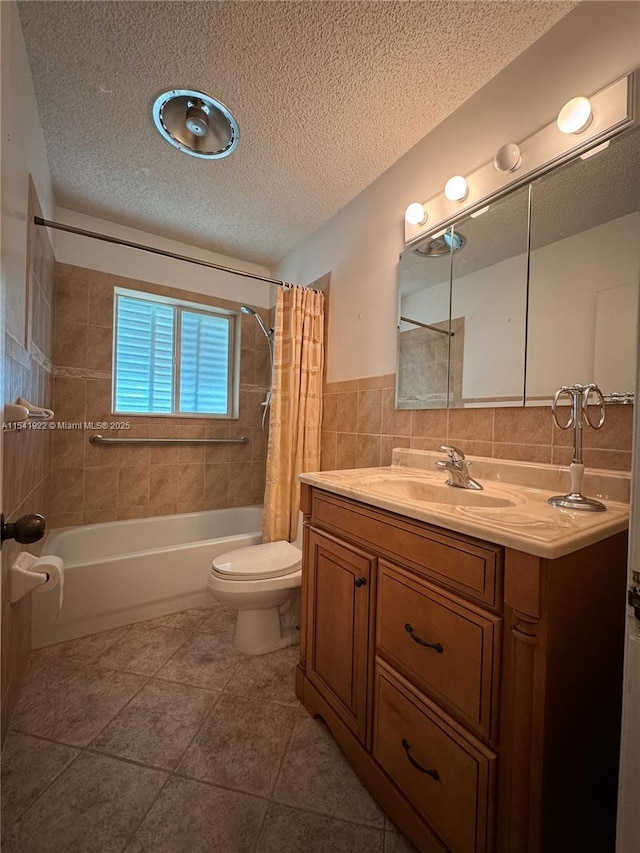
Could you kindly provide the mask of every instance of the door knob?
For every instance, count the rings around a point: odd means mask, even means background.
[[[362,577],[355,579],[355,586],[358,588],[363,586],[367,584],[366,578]]]
[[[3,513],[0,517],[0,548],[5,540],[14,538],[18,543],[25,544],[30,544],[39,540],[45,535],[45,517],[39,514],[30,514],[23,516],[12,523],[6,522]]]

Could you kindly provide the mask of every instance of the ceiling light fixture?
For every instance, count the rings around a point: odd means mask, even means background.
[[[444,194],[447,200],[461,202],[468,196],[468,187],[464,176],[456,175],[449,179],[446,184],[444,190]]]
[[[238,145],[240,133],[237,121],[229,110],[221,103],[207,94],[193,90],[171,89],[158,96],[153,105],[153,119],[158,132],[172,145],[182,152],[198,158],[211,159],[221,159],[232,153]]]
[[[631,72],[590,95],[571,99],[544,127],[517,143],[512,141],[500,146],[493,157],[464,176],[458,175],[450,178],[443,190],[416,207],[415,222],[405,210],[404,228],[405,246],[429,239],[435,240],[460,219],[461,215],[480,215],[488,205],[505,195],[511,189],[529,182],[577,157],[587,158],[602,150],[610,139],[640,123],[640,114],[636,115],[634,94],[636,72]]]
[[[460,232],[452,232],[447,231],[443,233],[435,235],[414,249],[415,253],[421,256],[430,258],[439,257],[460,251],[466,245],[466,238]]]
[[[428,217],[423,205],[417,202],[413,202],[407,207],[405,213],[405,221],[413,225],[421,225],[426,223]]]
[[[514,172],[518,170],[522,163],[522,156],[520,148],[516,143],[509,142],[499,148],[494,159],[494,166],[499,172],[508,173]]]
[[[587,97],[580,96],[572,99],[566,103],[560,111],[557,118],[557,124],[558,128],[562,133],[569,134],[578,134],[584,131],[591,124],[593,117],[591,102]]]

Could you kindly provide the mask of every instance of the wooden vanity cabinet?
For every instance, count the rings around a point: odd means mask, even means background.
[[[555,560],[542,559],[363,504],[303,483],[300,504],[305,518],[300,661],[295,690],[308,712],[322,717],[359,776],[391,818],[421,851],[464,853],[564,853],[614,850],[626,569],[626,532]]]

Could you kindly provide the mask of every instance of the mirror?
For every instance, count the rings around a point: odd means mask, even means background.
[[[451,314],[453,323],[458,327],[461,338],[451,350],[449,406],[454,408],[488,405],[523,405],[524,397],[527,288],[527,247],[529,188],[523,187],[486,209],[481,215],[468,218],[460,223],[459,230],[466,237],[466,244],[452,257]]]
[[[426,241],[402,254],[399,270],[400,310],[398,333],[398,361],[396,377],[396,408],[416,409],[421,408],[446,408],[448,399],[449,342],[456,331],[449,328],[450,301],[451,240],[452,228],[446,234]]]
[[[402,252],[399,267],[399,307],[396,406],[401,409],[494,406],[546,405],[561,384],[597,382],[605,394],[633,392],[635,386],[640,250],[640,128],[612,140],[607,148],[586,159],[578,158],[491,204],[481,215],[467,216],[439,237],[426,239]]]
[[[534,182],[531,188],[531,227],[526,405],[546,405],[561,385],[596,382],[605,394],[634,392],[635,385],[639,279],[640,273],[640,129],[612,140],[608,148],[585,160],[579,158]]]

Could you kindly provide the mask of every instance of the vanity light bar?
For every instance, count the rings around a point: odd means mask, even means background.
[[[405,217],[405,245],[444,229],[460,219],[462,214],[478,211],[507,192],[529,182],[534,178],[597,146],[635,124],[635,78],[632,72],[588,98],[571,99],[560,113],[576,101],[588,101],[591,108],[590,120],[577,131],[559,129],[557,118],[532,136],[518,144],[511,142],[501,147],[493,159],[465,177],[456,176],[457,181],[466,181],[466,194],[454,201],[454,194],[443,192],[421,205],[425,214],[422,223],[411,222]]]

